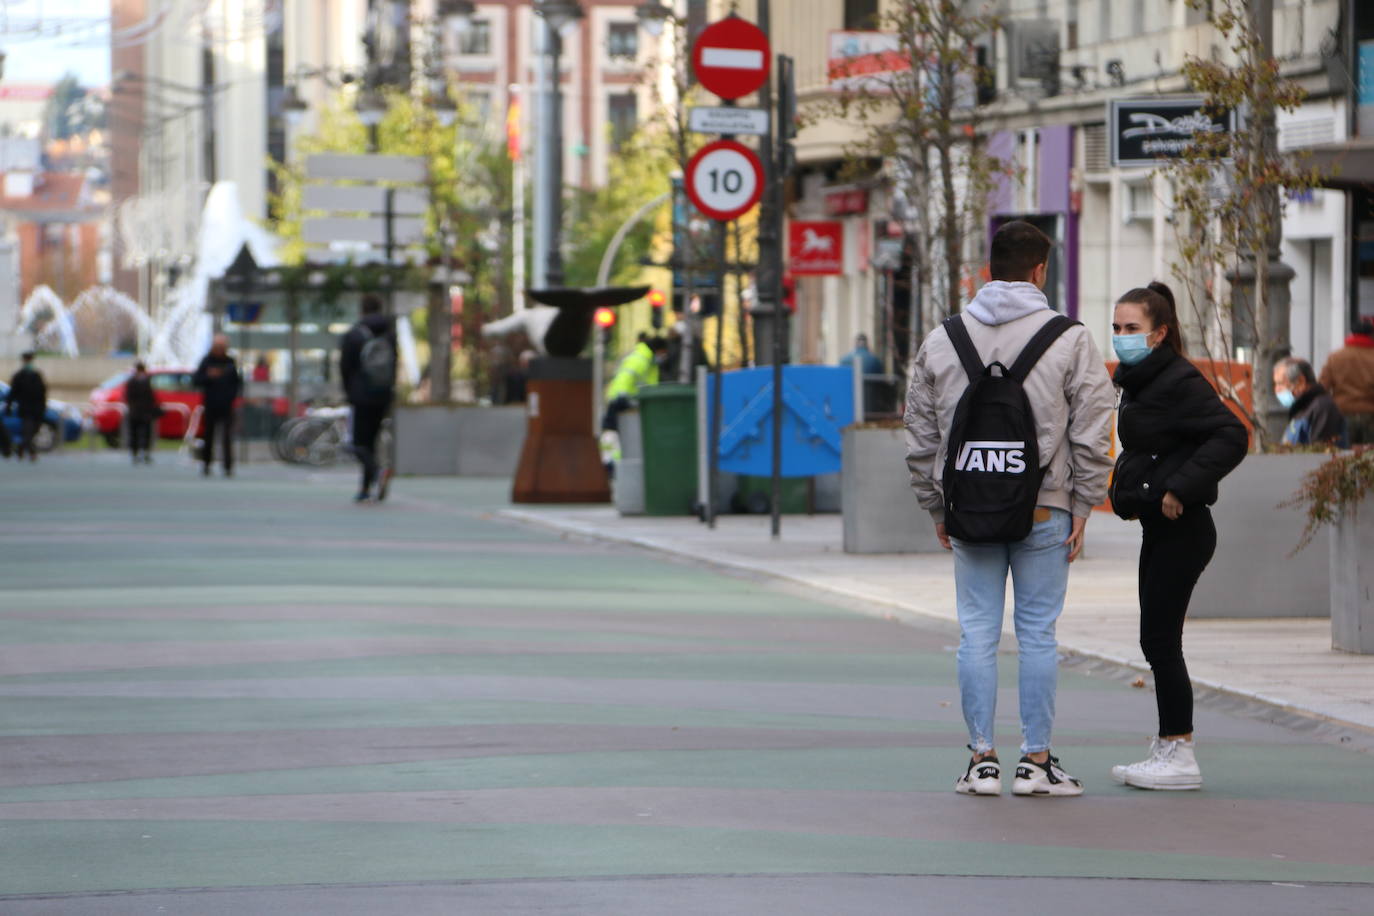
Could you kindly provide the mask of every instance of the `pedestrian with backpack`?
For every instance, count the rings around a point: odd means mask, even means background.
[[[1069,565],[1082,551],[1086,520],[1107,492],[1113,390],[1102,359],[1085,327],[1053,312],[1044,293],[1052,241],[1039,230],[1022,220],[1003,225],[991,239],[990,278],[964,310],[929,332],[912,364],[905,415],[908,465],[919,505],[931,513],[940,544],[953,552],[957,607],[961,633],[957,662],[961,700],[972,756],[955,789],[965,795],[999,795],[1002,789],[1001,768],[993,742],[998,682],[997,667],[1007,575],[1012,574],[1018,655],[1022,754],[1011,789],[1016,796],[1081,796],[1083,784],[1062,769],[1051,748],[1058,671],[1055,629],[1066,595]]]
[[[1113,347],[1120,362],[1113,379],[1122,392],[1117,421],[1122,448],[1113,476],[1110,495],[1114,511],[1124,519],[1139,519],[1143,531],[1139,563],[1140,645],[1154,675],[1159,728],[1145,760],[1111,768],[1115,782],[1145,789],[1197,790],[1203,784],[1193,745],[1193,691],[1182,652],[1182,629],[1193,589],[1216,549],[1217,533],[1208,507],[1218,499],[1218,482],[1242,461],[1248,449],[1248,432],[1206,379],[1183,355],[1184,345],[1172,291],[1158,282],[1128,292],[1116,303],[1113,320]]]
[[[373,293],[362,297],[360,318],[340,340],[340,372],[345,394],[352,410],[352,449],[362,466],[361,484],[354,501],[361,503],[371,501],[373,484],[377,484],[376,499],[385,500],[389,483],[390,467],[378,481],[377,444],[381,427],[394,398],[397,357],[397,341],[392,319],[383,313],[382,300]]]

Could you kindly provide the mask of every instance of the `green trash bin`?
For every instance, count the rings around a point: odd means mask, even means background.
[[[663,384],[641,389],[638,393],[643,459],[644,512],[652,516],[692,515],[697,497],[698,472],[696,396],[695,386],[679,384]]]

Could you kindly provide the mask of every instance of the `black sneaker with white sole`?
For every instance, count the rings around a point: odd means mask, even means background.
[[[1000,761],[993,756],[978,760],[971,757],[967,771],[956,780],[956,792],[960,794],[980,796],[996,796],[1001,794],[1002,789]]]
[[[1018,763],[1012,789],[1013,795],[1035,797],[1070,797],[1082,795],[1084,790],[1082,782],[1066,773],[1060,766],[1058,758],[1051,755],[1044,763],[1038,763],[1024,755]]]

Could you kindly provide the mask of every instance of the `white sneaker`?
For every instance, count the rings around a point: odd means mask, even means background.
[[[1154,790],[1191,790],[1200,789],[1203,783],[1199,767],[1195,755],[1195,747],[1192,741],[1154,739],[1151,756],[1146,760],[1120,768],[1122,772],[1120,781],[1132,787]],[[1114,778],[1118,768],[1113,768]]]
[[[1140,768],[1156,758],[1161,744],[1160,738],[1155,735],[1150,737],[1150,743],[1146,759],[1136,763],[1125,765],[1114,765],[1111,770],[1111,775],[1116,784],[1126,785],[1126,775],[1128,770]]]
[[[956,783],[956,792],[960,794],[983,796],[996,796],[1001,794],[1002,788],[1000,763],[996,757],[989,757],[979,761],[971,758],[967,771],[959,777]]]
[[[1051,755],[1045,763],[1036,763],[1027,756],[1023,756],[1018,764],[1012,790],[1014,795],[1041,797],[1070,797],[1082,795],[1084,790],[1082,782],[1066,773],[1059,765],[1059,759]]]

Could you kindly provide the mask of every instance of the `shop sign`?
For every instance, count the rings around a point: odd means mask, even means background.
[[[1159,166],[1161,161],[1181,158],[1192,146],[1197,136],[1210,133],[1234,132],[1235,126],[1234,112],[1229,111],[1217,116],[1203,110],[1204,100],[1200,98],[1154,98],[1112,100],[1108,104],[1108,127],[1111,144],[1111,165],[1116,166]]]

